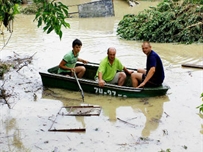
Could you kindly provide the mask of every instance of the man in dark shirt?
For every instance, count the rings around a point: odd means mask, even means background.
[[[146,86],[147,87],[155,87],[159,86],[163,83],[164,79],[165,78],[163,65],[161,60],[158,54],[151,49],[151,46],[149,42],[145,41],[142,45],[142,49],[143,51],[147,56],[146,70],[144,69],[139,69],[138,68],[137,73],[132,73],[131,76],[132,83],[133,87],[137,87],[138,88]]]

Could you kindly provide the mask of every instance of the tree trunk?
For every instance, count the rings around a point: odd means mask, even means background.
[[[22,0],[22,4],[27,4],[29,2],[26,0]]]

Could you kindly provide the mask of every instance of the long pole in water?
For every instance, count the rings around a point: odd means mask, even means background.
[[[79,82],[76,74],[74,70],[74,76],[78,85],[81,92],[83,103],[84,101],[84,94],[81,86]]]

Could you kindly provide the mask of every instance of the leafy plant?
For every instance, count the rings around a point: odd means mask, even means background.
[[[21,4],[22,2],[22,0],[12,0],[13,3],[16,3]]]
[[[197,4],[187,3],[185,2],[181,4],[172,2],[171,0],[164,0],[156,6],[158,7],[152,7],[141,12],[138,15],[130,14],[125,15],[122,20],[118,23],[117,33],[120,37],[129,40],[145,40],[153,42],[169,43],[174,42],[178,42],[188,44],[195,42],[203,42],[203,16],[201,15],[203,12],[203,5]]]
[[[185,0],[186,3],[190,3],[203,4],[203,0]]]
[[[201,106],[195,107],[198,108],[200,113],[202,112],[203,114],[203,104],[199,105]],[[203,92],[200,97],[200,99],[201,97],[203,102]]]
[[[59,35],[60,40],[61,39],[63,34],[61,28],[63,27],[68,28],[66,27],[70,28],[70,24],[65,21],[68,16],[68,7],[62,3],[61,2],[57,2],[54,0],[52,0],[50,3],[49,0],[33,0],[36,5],[36,12],[34,12],[36,15],[34,21],[37,21],[38,23],[38,27],[43,27],[43,31],[47,33],[48,34],[54,30],[57,35]],[[20,13],[19,5],[14,3],[19,3],[22,1],[20,0],[0,0],[0,10],[0,25],[3,24],[11,33],[13,30],[13,24],[12,22],[15,16],[15,15]],[[28,9],[29,10],[25,10],[27,14],[31,13],[33,11]],[[0,31],[2,34],[3,32],[4,31]]]
[[[4,0],[0,1],[0,3],[3,5],[0,5],[0,21],[2,21],[5,27],[7,27],[10,32],[13,32],[11,31],[13,30],[8,28],[12,26],[7,26],[9,25],[11,21],[13,21],[15,15],[20,13],[19,9],[19,5],[14,3],[13,2],[8,0],[7,1],[3,1]]]
[[[62,32],[61,27],[63,26],[66,28],[70,28],[70,24],[65,21],[65,20],[68,16],[68,7],[60,2],[55,2],[54,0],[51,2],[50,3],[45,0],[35,0],[35,1],[39,6],[39,8],[36,14],[34,21],[38,21],[38,27],[43,26],[43,31],[47,33],[48,34],[54,30],[57,35],[59,35],[60,39],[62,38]]]
[[[171,152],[171,150],[169,149],[164,150],[158,151],[161,152]]]

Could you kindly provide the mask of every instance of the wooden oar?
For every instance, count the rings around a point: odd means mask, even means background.
[[[90,64],[101,65],[99,63],[88,62],[88,64]],[[129,68],[126,69],[137,71],[137,69]]]
[[[76,74],[74,70],[74,76],[78,85],[81,92],[83,103],[84,101],[84,94],[81,86],[79,82]]]

